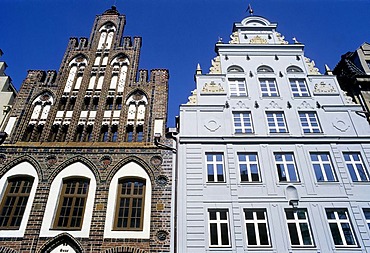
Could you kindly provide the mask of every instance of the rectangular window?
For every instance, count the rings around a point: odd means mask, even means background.
[[[344,247],[357,246],[357,244],[351,224],[348,213],[347,209],[337,209],[339,210],[326,209],[326,214],[331,232],[332,236],[335,246],[340,247]]]
[[[267,218],[266,210],[265,209],[257,210],[249,209],[245,209],[244,211],[245,217],[245,221],[247,241],[247,245],[250,246],[271,246],[270,241],[268,225]]]
[[[206,153],[206,160],[207,170],[208,182],[225,182],[224,169],[223,153]]]
[[[233,96],[247,96],[246,86],[245,84],[245,80],[243,79],[230,79],[228,80],[230,89],[230,95]]]
[[[230,245],[229,234],[229,230],[228,211],[226,210],[209,210],[209,226],[210,246],[213,247],[228,247],[232,245]]]
[[[276,163],[279,180],[281,182],[298,182],[299,180],[297,172],[293,153],[275,153],[274,155],[275,159],[275,163]]]
[[[81,229],[82,225],[88,192],[89,184],[89,180],[81,178],[71,178],[73,179],[64,180],[63,183],[61,192],[59,196],[59,202],[56,216],[54,224],[54,229],[70,229],[72,230]]]
[[[353,182],[358,182],[362,181],[367,182],[369,181],[369,176],[367,171],[362,160],[360,153],[356,152],[344,152],[343,154],[346,165]]]
[[[260,78],[259,80],[261,91],[262,97],[278,97],[279,95],[277,87],[276,80],[273,78]]]
[[[23,216],[29,197],[32,187],[33,182],[33,178],[16,177],[8,180],[7,184],[0,206],[0,229],[19,229]]]
[[[370,228],[370,209],[364,209],[363,211],[365,216],[366,222],[368,226],[369,230]]]
[[[294,98],[295,97],[308,97],[310,96],[305,79],[289,79],[292,92]]]
[[[290,241],[292,246],[314,246],[313,242],[312,235],[309,223],[307,212],[305,209],[286,209],[285,212],[287,221],[288,229],[290,237]]]
[[[253,127],[252,123],[251,114],[250,112],[233,112],[233,116],[235,133],[253,133]]]
[[[316,178],[318,182],[324,182],[337,181],[332,164],[329,153],[323,152],[311,152],[310,155],[311,160],[315,174]]]
[[[322,132],[319,124],[317,116],[315,112],[299,112],[299,116],[302,128],[304,133],[320,133]]]
[[[257,153],[238,153],[238,161],[240,172],[241,181],[244,182],[260,182],[261,180],[259,174],[259,169],[258,158]]]
[[[285,120],[285,117],[283,112],[266,112],[268,127],[270,133],[286,133],[288,132]]]

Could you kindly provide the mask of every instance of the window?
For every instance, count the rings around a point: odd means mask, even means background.
[[[142,142],[143,140],[143,125],[138,125],[136,128],[137,138],[137,142]]]
[[[51,142],[55,142],[56,141],[59,128],[59,125],[53,125],[51,129],[51,131],[49,139]]]
[[[234,125],[235,133],[253,133],[253,127],[252,123],[251,114],[250,112],[233,112]]]
[[[262,97],[278,97],[279,95],[276,83],[276,80],[273,78],[261,78],[259,79],[261,91]]]
[[[73,110],[76,102],[76,98],[75,97],[71,97],[68,105],[68,109],[66,110]]]
[[[80,229],[82,226],[83,216],[84,214],[86,201],[88,193],[89,184],[89,180],[84,178],[73,178],[71,179],[67,179],[63,181],[62,189],[59,198],[59,202],[56,217],[54,221],[54,229]]]
[[[349,218],[347,209],[341,209],[337,210],[327,209],[326,214],[331,232],[332,236],[335,246],[341,247],[342,246],[357,246],[356,239],[355,239],[353,230]]]
[[[83,140],[82,139],[84,127],[83,125],[78,125],[76,129],[75,138],[75,142],[79,142]]]
[[[115,109],[117,110],[121,110],[122,108],[122,99],[123,98],[119,97],[116,99]]]
[[[230,246],[229,233],[228,211],[226,210],[209,210],[209,226],[210,246],[213,247],[226,247]]]
[[[34,141],[38,141],[37,142],[41,140],[41,138],[43,131],[44,125],[38,125],[36,128],[34,139]]]
[[[30,125],[28,125],[24,134],[22,138],[22,141],[28,142],[31,141],[32,134],[34,129],[34,125],[32,124]]]
[[[314,246],[313,243],[312,234],[310,228],[307,212],[305,209],[287,209],[285,211],[290,239],[292,247],[293,246]]]
[[[60,140],[62,142],[66,141],[66,139],[68,131],[69,125],[63,125],[61,129]]]
[[[294,97],[308,97],[310,96],[305,79],[289,79],[290,84],[293,96]]]
[[[247,96],[247,93],[246,89],[245,80],[243,79],[229,79],[230,95],[233,96]]]
[[[370,228],[370,209],[364,209],[363,211],[365,216],[366,222],[368,226],[369,230]]]
[[[145,197],[145,180],[135,178],[119,179],[118,190],[115,219],[114,230],[142,230],[143,224],[143,220]]]
[[[276,153],[274,154],[275,158],[275,163],[276,163],[279,180],[281,182],[298,182],[299,180],[297,172],[293,153]]]
[[[288,132],[285,120],[285,117],[283,112],[266,112],[268,127],[270,133],[286,133]]]
[[[94,97],[93,100],[92,110],[97,110],[98,109],[99,99],[98,97]]]
[[[240,172],[241,182],[260,182],[261,180],[259,174],[259,169],[257,153],[238,153],[238,161]]]
[[[67,98],[66,97],[62,97],[59,104],[58,110],[65,110],[67,102]]]
[[[257,68],[257,73],[272,73],[274,72],[272,68],[268,66],[264,65]]]
[[[369,176],[367,172],[361,157],[360,153],[354,152],[344,152],[343,154],[346,165],[352,179],[352,181],[357,182],[364,181],[368,182],[369,180]]]
[[[315,174],[317,181],[321,182],[336,181],[337,181],[332,165],[332,164],[329,153],[321,152],[311,152],[310,155],[311,160]]]
[[[319,125],[317,116],[315,112],[299,112],[299,115],[302,128],[304,133],[321,133],[321,130],[320,125]]]
[[[33,182],[33,178],[29,177],[14,177],[9,179],[0,205],[0,229],[17,229],[19,228],[27,205],[31,190]]]
[[[100,137],[100,141],[103,142],[107,142],[108,140],[108,127],[109,126],[105,125],[101,127]]]
[[[224,171],[223,153],[206,153],[206,162],[207,168],[208,182],[225,182]]]
[[[118,128],[117,125],[113,125],[111,128],[112,133],[111,140],[113,142],[117,142],[118,138],[118,130],[117,132]]]
[[[106,106],[105,109],[108,110],[114,109],[113,108],[113,98],[111,97],[109,98],[107,98],[106,102]]]
[[[90,142],[92,139],[92,133],[93,127],[92,125],[88,125],[86,128],[86,133],[84,139],[85,142]]]
[[[133,127],[132,125],[128,125],[126,128],[126,141],[129,142],[133,142]]]
[[[247,243],[248,246],[271,246],[269,235],[269,231],[268,226],[266,211],[265,209],[258,210],[246,209],[245,211],[244,209],[245,220]]]
[[[85,97],[84,99],[83,110],[88,110],[89,108],[89,106],[91,98],[89,97]]]

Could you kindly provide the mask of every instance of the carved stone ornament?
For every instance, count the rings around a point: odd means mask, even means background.
[[[235,109],[248,109],[250,108],[246,106],[244,102],[240,101],[238,101],[235,107],[232,108]]]
[[[75,61],[78,62],[83,62],[85,60],[84,57],[80,56],[76,58]]]
[[[188,97],[188,102],[186,104],[188,105],[193,104],[197,104],[197,91],[196,89],[191,92],[192,94],[192,95]]]
[[[321,73],[320,73],[318,68],[315,67],[315,62],[312,60],[306,57],[304,57],[304,59],[308,67],[308,71],[309,73],[307,74],[314,75],[321,75]]]
[[[342,132],[346,132],[349,128],[349,127],[351,127],[342,120],[338,120],[338,119],[334,122],[332,122],[333,127]]]
[[[208,73],[213,74],[221,74],[221,69],[220,56],[217,56],[211,61],[212,65],[210,68],[210,72]]]
[[[265,39],[257,35],[258,36],[253,37],[250,41],[250,44],[268,44],[268,41]]]
[[[168,177],[164,176],[165,175],[161,175],[157,177],[156,181],[157,185],[161,187],[165,187],[168,183],[169,180]]]
[[[276,36],[280,44],[288,44],[288,41],[285,41],[285,37],[280,34],[281,33],[276,32]]]
[[[324,82],[321,82],[314,85],[314,93],[332,93],[336,92],[335,88],[330,84],[328,84]]]
[[[221,126],[221,125],[214,120],[210,120],[209,122],[204,125],[206,129],[207,129],[211,132],[214,132],[218,130]]]
[[[0,164],[3,164],[4,163],[6,159],[6,155],[4,154],[0,154]]]
[[[271,101],[268,105],[267,107],[266,105],[266,109],[281,109],[283,108],[279,106],[275,101]]]
[[[54,166],[52,165],[56,164],[57,160],[56,156],[52,155],[51,155],[47,157],[46,160],[46,161],[49,166]]]
[[[231,39],[229,42],[229,44],[238,44],[240,43],[238,33],[236,30],[235,32],[234,32],[230,35],[230,39]]]
[[[314,108],[311,104],[306,101],[303,101],[300,106],[296,107],[299,109],[314,109]]]
[[[160,166],[162,164],[163,160],[160,156],[153,156],[150,161],[152,165],[158,167],[156,166]]]
[[[223,93],[225,92],[222,86],[220,85],[222,84],[216,84],[215,82],[211,81],[211,83],[205,83],[205,84],[202,89],[202,93]]]
[[[157,232],[157,239],[160,241],[165,241],[167,239],[168,235],[169,234],[165,231],[161,230]]]
[[[104,166],[102,167],[106,167],[109,166],[112,162],[112,158],[109,156],[104,156],[100,159],[100,163]]]

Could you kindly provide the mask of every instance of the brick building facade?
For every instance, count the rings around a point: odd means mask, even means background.
[[[168,92],[168,71],[163,69],[147,70],[138,70],[141,42],[141,37],[122,37],[126,18],[113,7],[95,18],[90,38],[71,38],[62,61],[59,71],[48,71],[30,70],[20,89],[9,117],[4,126],[9,136],[0,148],[0,200],[0,252],[168,252],[170,247],[170,236],[172,152],[155,145],[154,139],[162,137],[159,141],[170,143],[163,137],[166,124]]]

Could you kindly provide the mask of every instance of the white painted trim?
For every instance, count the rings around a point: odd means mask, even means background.
[[[35,168],[28,162],[22,162],[6,172],[0,180],[1,200],[2,200],[5,189],[6,189],[8,178],[12,176],[21,175],[25,175],[33,177],[34,179],[29,197],[23,217],[20,226],[18,230],[0,230],[0,237],[4,238],[5,237],[23,237],[25,232],[28,221],[36,192],[37,187],[39,180],[37,172]]]
[[[70,165],[65,168],[57,175],[52,183],[50,188],[49,195],[41,228],[40,233],[40,237],[53,237],[61,233],[66,232],[70,234],[74,237],[79,237],[88,238],[89,236],[90,229],[92,217],[96,187],[96,180],[94,175],[90,169],[85,165],[80,162],[77,162]],[[76,231],[66,230],[59,230],[53,229],[53,224],[56,213],[58,202],[59,204],[59,198],[55,196],[60,196],[60,192],[62,185],[63,179],[72,177],[85,177],[90,179],[88,195],[86,203],[85,211],[81,230]]]
[[[150,230],[151,208],[151,204],[152,186],[151,181],[149,176],[146,172],[141,166],[134,162],[131,162],[121,167],[114,176],[110,184],[109,191],[106,215],[106,219],[104,231],[104,238],[125,238],[146,239],[150,239]],[[144,210],[143,231],[115,231],[113,230],[116,205],[118,182],[118,180],[124,177],[138,177],[142,178],[146,180]]]

